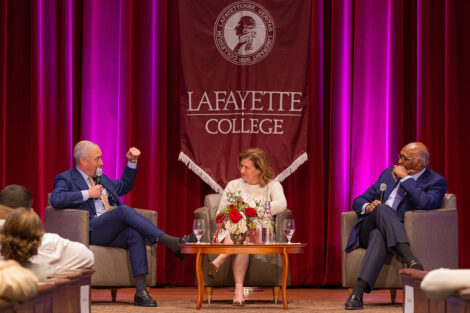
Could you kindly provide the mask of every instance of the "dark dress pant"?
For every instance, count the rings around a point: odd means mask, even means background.
[[[370,289],[372,289],[382,268],[390,254],[393,253],[393,247],[400,243],[408,243],[408,239],[403,224],[393,209],[386,205],[379,204],[362,223],[359,233],[360,247],[367,249],[361,267],[359,278],[368,283]]]
[[[121,205],[113,210],[98,217],[90,220],[90,244],[128,249],[130,256],[130,261],[132,272],[134,277],[144,274],[148,274],[148,268],[146,244],[145,239],[152,245],[156,243],[158,239],[164,232],[158,228],[149,220],[135,211],[134,209],[126,205]]]

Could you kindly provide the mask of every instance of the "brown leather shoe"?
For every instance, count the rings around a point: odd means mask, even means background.
[[[211,262],[208,266],[208,276],[213,279],[215,279],[216,276],[218,272],[219,268],[218,268]]]

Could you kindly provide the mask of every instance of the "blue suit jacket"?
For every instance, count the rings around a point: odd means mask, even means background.
[[[94,203],[94,199],[89,199],[83,202],[82,190],[88,190],[89,188],[85,180],[79,171],[75,167],[72,169],[57,175],[54,182],[54,189],[51,195],[50,201],[52,206],[56,209],[74,208],[75,209],[88,210],[90,214],[90,219],[96,217],[96,211]],[[119,197],[126,194],[132,189],[135,179],[137,173],[137,169],[133,169],[126,166],[124,172],[119,180],[112,180],[103,174],[101,179],[101,183],[109,192],[110,205],[118,206],[122,204]]]
[[[411,210],[431,210],[439,208],[441,204],[447,188],[447,183],[444,177],[427,168],[422,175],[416,180],[412,179],[408,179],[401,184],[406,193],[405,196],[399,204],[396,212],[400,220],[403,222],[405,212]],[[371,203],[375,200],[379,199],[380,195],[380,191],[379,187],[384,182],[387,186],[384,199],[387,199],[397,184],[394,180],[392,175],[393,167],[384,170],[379,177],[375,184],[370,187],[361,195],[354,199],[353,204],[353,210],[358,213],[359,218],[351,233],[345,251],[350,252],[359,246],[359,231],[362,222],[367,218],[368,214],[359,215],[365,203]]]

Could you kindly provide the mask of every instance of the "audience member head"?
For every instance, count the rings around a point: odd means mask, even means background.
[[[33,272],[23,267],[13,260],[8,260],[6,261],[0,261],[0,297],[12,301],[23,301],[36,295],[38,287],[38,278]]]
[[[75,145],[73,154],[75,161],[76,167],[89,176],[93,178],[96,174],[96,169],[104,165],[101,159],[102,153],[100,147],[96,144],[90,141],[84,140],[79,142]]]
[[[7,259],[11,259],[20,262],[27,262],[32,256],[36,255],[40,244],[43,233],[42,223],[38,215],[33,210],[24,208],[17,208],[11,213],[6,220],[0,233],[1,254]]]
[[[403,147],[400,153],[399,165],[404,166],[406,170],[410,171],[414,174],[419,172],[427,166],[429,162],[429,153],[427,147],[423,143],[419,142],[411,142]]]
[[[0,191],[0,205],[15,209],[21,207],[28,208],[32,207],[33,200],[31,195],[27,188],[24,187],[24,186],[12,184],[7,186]]]
[[[274,177],[274,174],[270,166],[269,160],[267,155],[265,151],[261,149],[257,148],[250,148],[241,152],[238,157],[238,166],[240,170],[241,175],[245,182],[252,184],[259,184],[263,187],[269,183]]]

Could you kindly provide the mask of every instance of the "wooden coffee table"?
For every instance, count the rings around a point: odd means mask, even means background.
[[[282,283],[282,296],[284,309],[287,310],[288,306],[286,292],[286,286],[288,271],[288,254],[299,254],[304,253],[304,249],[307,244],[303,243],[296,243],[288,244],[284,243],[272,244],[207,244],[203,243],[199,244],[194,243],[190,244],[181,244],[181,253],[190,254],[196,254],[196,272],[198,283],[198,298],[196,308],[201,309],[204,295],[204,277],[202,269],[202,259],[205,254],[280,254],[283,262]]]

